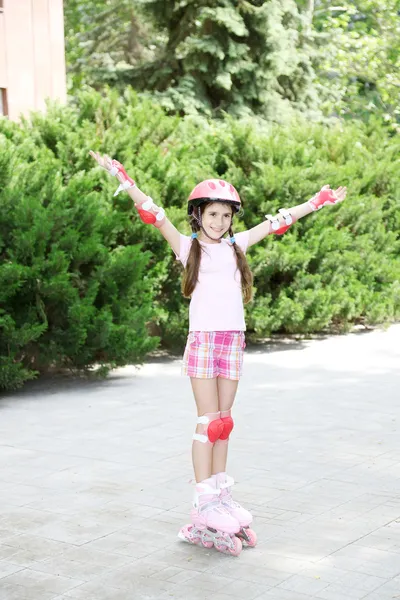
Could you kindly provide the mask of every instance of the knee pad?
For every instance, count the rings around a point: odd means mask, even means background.
[[[220,435],[219,440],[224,441],[228,441],[230,434],[232,431],[234,426],[234,422],[231,416],[231,412],[230,410],[228,411],[223,411],[220,413],[221,417],[221,420],[223,424],[223,429]]]
[[[203,426],[202,429],[202,433],[193,433],[193,439],[199,441],[203,443],[208,443],[206,442],[215,443],[219,439],[224,429],[224,425],[220,416],[220,412],[216,413],[207,413],[199,417],[198,418],[197,423]]]

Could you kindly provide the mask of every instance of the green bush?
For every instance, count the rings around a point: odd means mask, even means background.
[[[159,341],[148,334],[156,332],[165,346],[181,347],[188,327],[187,302],[180,294],[181,267],[157,229],[142,224],[135,214],[130,218],[132,206],[128,195],[113,196],[117,181],[99,169],[88,155],[89,148],[105,152],[122,161],[142,189],[166,208],[169,217],[182,233],[189,233],[186,215],[186,198],[198,180],[216,176],[230,180],[238,189],[244,202],[244,215],[234,225],[236,231],[251,228],[263,220],[265,214],[306,201],[325,184],[348,186],[348,197],[343,205],[326,208],[297,222],[283,237],[271,236],[249,250],[248,258],[255,275],[255,299],[246,309],[249,334],[255,339],[273,333],[308,333],[322,331],[344,331],[355,323],[371,324],[395,320],[400,314],[399,209],[400,183],[399,156],[400,142],[375,125],[319,125],[296,122],[286,129],[256,120],[239,121],[228,118],[221,122],[166,116],[161,109],[128,90],[123,94],[83,92],[74,105],[49,107],[47,116],[37,115],[20,126],[0,119],[0,387],[15,387],[36,372],[60,365],[82,370],[97,364],[107,368],[141,360]]]
[[[38,116],[31,129],[28,125],[21,129],[17,125],[1,120],[0,149],[1,163],[0,218],[0,389],[14,389],[38,373],[53,369],[65,368],[85,370],[95,366],[102,373],[113,367],[142,361],[147,352],[157,345],[159,339],[150,337],[146,324],[150,319],[154,297],[153,282],[147,271],[150,253],[132,239],[132,225],[127,213],[113,210],[109,195],[100,191],[96,171],[73,170],[74,154],[83,154],[83,149],[78,149],[79,133],[75,133],[75,151],[62,156],[62,143],[55,140],[68,132],[68,110],[63,122]]]

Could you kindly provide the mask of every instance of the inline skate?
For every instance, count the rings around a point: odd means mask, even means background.
[[[242,544],[240,536],[241,526],[237,519],[221,504],[220,495],[220,490],[216,489],[214,480],[210,478],[197,484],[195,490],[193,505],[191,512],[191,523],[183,527],[178,533],[178,537],[183,540],[197,545],[201,545],[206,548],[211,548],[214,546],[217,551],[234,556],[238,556],[242,549]]]

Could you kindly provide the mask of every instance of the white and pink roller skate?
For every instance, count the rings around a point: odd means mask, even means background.
[[[255,547],[257,543],[257,534],[249,527],[253,520],[252,514],[239,504],[233,500],[231,488],[234,484],[234,479],[225,473],[219,473],[213,476],[217,488],[220,492],[220,499],[222,506],[240,523],[240,531],[236,535],[243,543],[243,541],[250,547]]]
[[[178,536],[182,540],[209,548],[215,547],[217,551],[235,556],[239,555],[242,549],[242,544],[238,535],[241,527],[237,519],[230,514],[222,505],[219,497],[220,493],[215,487],[215,482],[210,478],[200,483],[196,484],[195,493],[191,515],[192,523],[185,526],[179,531]]]

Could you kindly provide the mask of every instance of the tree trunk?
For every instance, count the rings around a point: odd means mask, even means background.
[[[308,33],[311,33],[314,13],[315,4],[315,0],[308,0],[307,12],[308,26]]]

